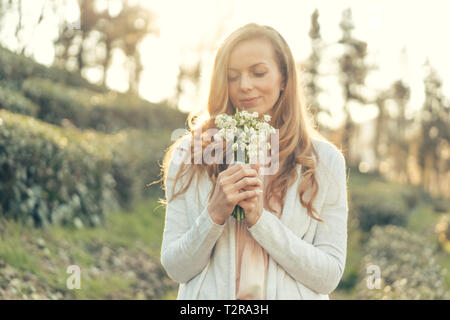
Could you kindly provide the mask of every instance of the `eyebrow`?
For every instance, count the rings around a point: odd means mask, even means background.
[[[263,62],[259,62],[259,63],[254,64],[251,66],[249,67],[251,68],[261,64],[267,64]],[[240,71],[238,69],[230,68],[227,69],[231,70]]]

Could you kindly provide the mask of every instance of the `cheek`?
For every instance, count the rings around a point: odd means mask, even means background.
[[[229,98],[230,98],[232,102],[237,100],[237,92],[236,87],[231,84],[229,85],[228,86],[228,92]]]
[[[277,82],[273,80],[269,80],[271,81],[267,81],[261,84],[260,89],[265,95],[270,97],[275,96],[277,96],[279,91],[278,87],[279,87]]]

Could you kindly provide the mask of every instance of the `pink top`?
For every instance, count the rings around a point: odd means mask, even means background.
[[[236,221],[236,300],[266,300],[266,279],[268,263],[268,254],[251,235],[247,229],[248,225],[246,220]],[[279,218],[281,214],[280,206],[276,203],[271,204],[277,212],[275,213]]]

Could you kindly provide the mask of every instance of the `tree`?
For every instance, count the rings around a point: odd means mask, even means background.
[[[150,33],[158,33],[159,31],[154,24],[156,20],[153,13],[145,9],[138,4],[133,4],[128,0],[122,0],[119,12],[112,10],[112,2],[107,2],[107,6],[98,8],[98,1],[86,0],[78,0],[80,11],[80,17],[79,24],[75,25],[66,21],[61,25],[59,38],[55,41],[56,51],[55,64],[67,68],[71,68],[81,72],[84,68],[100,66],[103,71],[101,83],[105,85],[108,69],[111,63],[113,50],[118,49],[122,51],[127,58],[127,69],[129,73],[129,91],[137,94],[141,75],[143,69],[138,47],[143,38]]]
[[[380,146],[388,141],[383,141],[383,133],[386,132],[386,128],[388,120],[388,115],[387,111],[386,104],[390,97],[390,93],[389,90],[383,90],[379,92],[375,100],[375,104],[378,109],[378,115],[375,121],[375,126],[373,144],[373,150],[376,160],[382,159],[386,154],[382,154]],[[384,136],[386,137],[386,133]]]
[[[344,53],[338,60],[340,72],[339,73],[340,81],[343,87],[345,120],[342,137],[342,146],[344,153],[348,153],[349,162],[354,164],[355,161],[350,153],[350,143],[356,129],[356,124],[351,117],[350,106],[351,101],[364,105],[370,103],[363,93],[365,83],[365,79],[370,70],[375,68],[366,64],[367,48],[367,43],[352,37],[352,31],[354,28],[351,9],[349,8],[343,11],[342,19],[339,25],[342,31],[342,37],[338,43],[342,44],[344,49]]]
[[[435,70],[427,59],[425,66],[427,74],[424,80],[425,100],[420,114],[421,132],[421,138],[419,142],[418,155],[418,159],[419,165],[422,171],[422,182],[425,188],[434,193],[439,192],[439,186],[444,185],[449,177],[449,146],[448,141],[450,141],[450,104],[448,100],[442,93],[442,81]]]
[[[390,102],[396,107],[396,114],[393,116],[387,119],[389,125],[386,131],[386,139],[385,143],[388,147],[388,153],[393,160],[393,166],[392,170],[397,179],[404,183],[411,183],[411,182],[408,170],[408,160],[410,152],[410,143],[409,138],[407,135],[407,128],[413,124],[414,120],[406,118],[406,106],[410,97],[410,89],[403,81],[399,80],[393,83],[389,89]]]
[[[319,70],[322,59],[322,54],[324,46],[320,31],[320,25],[318,20],[319,16],[319,12],[316,8],[311,16],[311,25],[309,33],[309,36],[311,40],[311,53],[310,55],[303,64],[303,73],[306,92],[305,92],[309,107],[313,115],[315,124],[319,124],[318,117],[318,113],[325,112],[331,116],[330,110],[322,107],[318,98],[323,91],[319,84],[319,79],[321,75]]]
[[[14,36],[17,42],[17,47],[12,50],[21,55],[25,54],[26,49],[29,48],[30,40],[32,40],[35,33],[36,29],[43,20],[44,18],[44,13],[48,3],[48,0],[44,1],[43,4],[39,10],[39,16],[37,16],[37,20],[32,19],[27,21],[24,20],[24,14],[23,10],[27,3],[27,1],[23,0],[0,0],[0,24],[6,12],[13,12],[17,13],[18,19],[17,23],[14,28]],[[0,28],[2,28],[1,24]]]
[[[214,30],[211,30],[210,36],[205,36],[192,48],[184,48],[183,53],[183,60],[180,64],[179,69],[174,96],[170,100],[170,105],[178,106],[183,95],[189,92],[197,99],[199,98],[201,89],[201,76],[203,71],[202,66],[206,56],[211,55],[216,49],[217,40],[224,36],[226,29],[226,21],[228,21],[232,14],[231,10],[223,12],[221,17],[218,19]],[[192,59],[192,56],[196,56],[195,60]],[[205,103],[205,101],[201,101],[200,103]],[[193,86],[195,90],[191,90]]]

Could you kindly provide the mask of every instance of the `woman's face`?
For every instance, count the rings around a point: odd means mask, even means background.
[[[283,88],[283,78],[274,56],[274,51],[270,41],[263,39],[254,39],[241,42],[235,47],[231,53],[228,66],[228,87],[229,97],[233,106],[239,110],[245,110],[251,113],[255,111],[261,114],[265,114],[272,115],[272,109],[279,98],[281,89]]]

